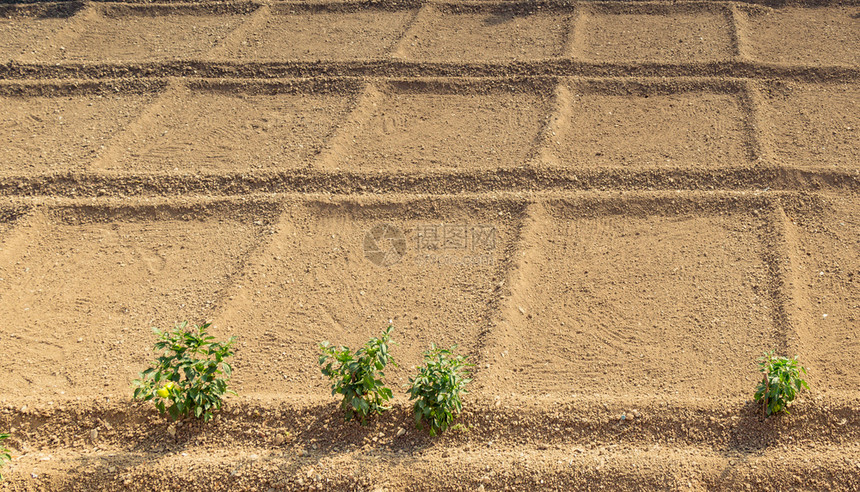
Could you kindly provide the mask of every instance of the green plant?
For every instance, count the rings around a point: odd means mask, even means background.
[[[388,364],[397,365],[389,353],[390,334],[393,327],[389,325],[383,332],[381,338],[372,338],[364,346],[353,353],[348,347],[332,348],[326,340],[320,344],[321,353],[319,360],[322,374],[331,380],[332,395],[339,394],[343,396],[341,404],[347,422],[357,416],[361,424],[365,425],[368,415],[379,414],[388,409],[385,404],[392,396],[391,390],[383,385],[384,369]]]
[[[758,359],[760,371],[764,374],[762,380],[758,386],[754,397],[756,401],[761,401],[766,415],[771,415],[783,411],[789,413],[786,407],[795,399],[797,393],[803,388],[809,389],[806,381],[801,378],[801,373],[806,375],[806,369],[798,365],[797,356],[791,358],[780,356],[775,356],[773,352],[765,352],[763,357]]]
[[[4,461],[11,461],[11,457],[10,450],[5,447],[4,445],[0,444],[0,468],[2,468]],[[6,440],[10,435],[7,433],[0,433],[0,441]],[[0,474],[0,481],[4,480],[2,474]]]
[[[420,367],[417,376],[409,379],[409,385],[408,392],[411,400],[415,400],[413,408],[416,424],[419,428],[425,418],[429,423],[429,431],[431,436],[444,431],[451,425],[455,417],[462,409],[461,394],[466,393],[465,387],[471,380],[467,378],[468,374],[466,367],[473,365],[466,363],[466,356],[454,356],[453,352],[456,347],[449,349],[442,349],[432,345],[430,350],[424,353],[424,365]]]
[[[212,417],[212,411],[222,408],[222,396],[226,393],[236,393],[227,389],[227,381],[233,372],[231,366],[224,360],[233,354],[232,345],[235,339],[231,338],[225,343],[215,341],[214,337],[206,334],[211,322],[188,328],[188,321],[176,325],[172,331],[162,332],[156,328],[152,329],[160,340],[153,345],[156,352],[162,351],[162,355],[154,362],[154,366],[147,369],[140,373],[140,379],[134,381],[134,398],[146,401],[154,400],[155,405],[162,414],[167,412],[174,420],[191,415],[208,422]]]
[[[466,426],[461,423],[459,423],[454,425],[450,428],[452,432],[465,433],[467,433],[471,431],[472,427],[470,426]]]

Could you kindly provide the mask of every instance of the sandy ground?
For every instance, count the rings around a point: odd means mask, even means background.
[[[4,353],[0,393],[0,431],[10,431],[12,453],[0,490],[639,490],[643,489],[860,490],[860,197],[860,8],[850,4],[767,6],[754,3],[672,2],[497,3],[493,2],[323,3],[80,3],[0,4],[0,340]],[[167,328],[184,319],[213,322],[217,337],[237,336],[232,395],[214,422],[171,422],[131,398],[130,382],[153,356],[151,327]],[[391,322],[394,326],[393,410],[364,427],[343,421],[316,364],[319,341],[357,346]],[[403,386],[431,343],[456,346],[476,364],[461,428],[436,439],[414,428]],[[765,349],[800,357],[811,385],[789,415],[765,419],[751,400],[758,376],[755,360]]]

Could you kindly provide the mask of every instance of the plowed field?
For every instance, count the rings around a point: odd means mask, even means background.
[[[4,467],[0,490],[759,490],[860,490],[860,26],[857,2],[480,1],[114,2],[0,2],[0,431],[10,431],[13,460]],[[153,357],[151,327],[168,328],[184,320],[213,322],[216,337],[237,336],[232,395],[213,423],[172,422],[131,398],[131,382]],[[358,346],[390,323],[394,325],[393,409],[364,427],[344,421],[317,364],[319,341]],[[429,344],[455,345],[476,364],[460,428],[433,439],[415,427],[403,387]],[[751,398],[759,377],[755,360],[766,349],[800,357],[811,383],[787,415],[766,418]]]

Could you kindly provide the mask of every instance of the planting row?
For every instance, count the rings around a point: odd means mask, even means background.
[[[859,65],[855,21],[857,8],[772,9],[712,3],[632,6],[588,3],[576,8],[536,8],[526,5],[446,6],[361,8],[347,5],[321,6],[293,4],[258,7],[252,4],[187,6],[151,5],[147,6],[83,4],[71,3],[63,5],[0,7],[0,58],[47,62],[105,62],[154,61],[184,59],[338,61],[372,60],[388,57],[429,62],[500,62],[571,57],[587,60],[636,62],[707,62],[739,59],[810,65]]]
[[[232,366],[225,360],[233,355],[232,346],[236,339],[220,342],[206,332],[212,323],[188,327],[187,320],[168,332],[155,331],[159,338],[153,349],[161,354],[152,367],[146,368],[135,382],[134,398],[153,402],[161,413],[167,413],[174,419],[192,417],[209,421],[222,404],[222,396],[229,392],[227,382],[232,374]],[[320,343],[321,354],[318,361],[323,375],[330,380],[332,395],[342,395],[341,407],[347,421],[354,419],[365,425],[369,416],[378,415],[389,409],[386,405],[393,393],[384,381],[386,366],[397,364],[389,348],[393,326],[388,326],[379,338],[373,338],[355,352],[346,346],[333,347],[326,341]],[[409,378],[408,391],[411,400],[415,400],[413,409],[417,426],[426,420],[431,435],[447,430],[462,407],[461,394],[466,393],[466,385],[471,382],[466,357],[454,354],[455,347],[444,349],[431,344],[431,349],[424,353],[424,362],[415,376]],[[753,398],[761,403],[766,416],[788,411],[787,407],[801,390],[809,387],[803,377],[807,369],[798,365],[797,357],[789,358],[769,352],[759,359],[759,370],[763,375]]]
[[[222,405],[222,396],[233,391],[227,388],[233,369],[227,359],[233,355],[234,338],[223,342],[208,334],[209,322],[197,327],[183,322],[170,331],[155,330],[158,339],[153,348],[159,356],[152,366],[144,370],[134,382],[134,399],[153,401],[159,412],[169,414],[173,419],[196,418],[208,422]],[[332,395],[342,395],[341,408],[347,421],[356,419],[364,426],[369,418],[381,414],[390,408],[386,406],[393,393],[384,380],[386,366],[397,364],[390,350],[392,326],[388,326],[379,338],[373,338],[354,351],[347,347],[332,347],[326,341],[320,344],[321,354],[318,361],[322,374],[331,381]],[[433,346],[424,355],[424,363],[409,380],[407,391],[412,401],[416,427],[426,425],[431,436],[448,430],[462,409],[461,397],[470,381],[466,358],[448,350]],[[761,402],[764,414],[769,415],[787,412],[787,407],[808,384],[801,378],[806,371],[795,358],[779,357],[770,353],[758,360],[762,376],[754,395],[755,400]],[[0,445],[0,469],[10,458],[10,451]],[[9,434],[0,434],[0,442],[8,438]]]
[[[855,330],[858,305],[857,202],[850,196],[816,204],[832,212],[789,211],[785,217],[763,197],[732,203],[673,193],[662,198],[579,200],[552,200],[535,204],[501,200],[325,200],[241,205],[215,202],[207,206],[77,207],[41,208],[0,224],[0,318],[8,320],[1,340],[9,354],[2,391],[12,397],[85,398],[94,392],[118,394],[146,360],[146,334],[139,327],[170,324],[194,311],[200,317],[223,320],[214,334],[237,333],[238,388],[244,393],[318,393],[324,385],[311,361],[318,341],[333,338],[353,346],[372,334],[364,327],[394,320],[400,332],[398,349],[407,365],[391,371],[392,380],[403,385],[428,345],[457,346],[475,362],[476,391],[501,387],[511,393],[534,395],[604,394],[609,387],[642,397],[667,392],[686,398],[712,399],[716,395],[742,396],[753,381],[748,377],[750,360],[769,348],[801,355],[811,368],[815,385],[837,391],[856,391],[852,377],[860,345]],[[716,365],[732,369],[723,375],[702,369]]]
[[[377,173],[475,172],[531,166],[570,170],[715,170],[774,164],[812,169],[854,171],[860,161],[857,131],[860,126],[860,89],[856,83],[777,84],[699,79],[668,82],[653,80],[562,79],[472,81],[381,80],[367,86],[339,80],[326,83],[227,83],[203,82],[170,86],[158,81],[134,87],[107,84],[33,86],[10,84],[0,86],[0,160],[4,165],[0,175],[31,176],[72,171],[105,174],[167,174],[301,171],[310,168],[330,172]]]

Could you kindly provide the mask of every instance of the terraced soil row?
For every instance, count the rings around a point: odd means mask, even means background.
[[[389,198],[238,199],[183,203],[72,202],[67,205],[24,205],[7,209],[2,251],[3,305],[9,338],[23,350],[1,384],[5,395],[36,396],[47,391],[68,396],[87,396],[96,380],[102,391],[122,393],[148,352],[148,331],[132,327],[170,324],[188,312],[219,320],[219,332],[241,335],[236,384],[243,393],[311,394],[326,390],[313,357],[318,342],[330,338],[355,345],[393,319],[403,364],[390,375],[403,384],[428,343],[457,344],[477,361],[476,386],[495,392],[500,384],[517,394],[655,395],[665,393],[696,399],[719,397],[743,398],[756,381],[757,373],[744,369],[768,346],[801,353],[822,390],[852,391],[859,344],[853,333],[860,292],[856,286],[858,222],[851,197],[806,198],[767,192],[753,195],[668,193],[606,197],[574,194],[539,198]],[[372,234],[375,224],[387,224],[403,235],[403,246],[391,246]],[[391,261],[376,261],[367,238],[378,241],[380,251],[397,254]],[[93,362],[71,356],[80,349],[104,361],[101,371],[92,372]],[[782,199],[803,209],[785,211]],[[78,281],[82,287],[71,291],[64,287]],[[713,364],[725,371],[702,371]],[[535,336],[518,337],[522,329]]]
[[[461,419],[466,428],[434,439],[411,428],[412,418],[405,405],[396,405],[387,416],[364,427],[342,423],[334,403],[281,397],[277,400],[243,399],[240,409],[230,405],[213,423],[170,425],[148,408],[121,403],[73,404],[55,408],[32,404],[11,421],[17,432],[30,436],[27,460],[12,466],[30,471],[31,488],[80,490],[90,488],[146,489],[177,486],[187,490],[229,489],[407,489],[522,488],[631,489],[643,486],[665,489],[710,489],[731,486],[755,489],[785,488],[822,489],[837,487],[851,489],[857,485],[856,462],[857,400],[820,398],[797,407],[792,421],[761,421],[757,406],[730,404],[719,407],[665,399],[561,402],[543,398],[489,400],[473,399]],[[768,445],[777,440],[785,445]]]
[[[856,67],[860,61],[856,22],[857,8],[852,6],[777,9],[729,2],[687,2],[670,4],[659,2],[585,2],[569,6],[546,4],[494,2],[464,3],[316,3],[138,4],[70,2],[66,3],[2,7],[0,57],[16,61],[50,63],[134,62],[174,60],[308,61],[329,60],[341,61],[394,59],[446,63],[543,60],[567,58],[605,62],[668,62],[755,61],[771,64]]]
[[[336,191],[364,182],[380,191],[452,191],[445,189],[427,190],[426,176],[439,175],[478,182],[490,176],[500,182],[483,186],[499,189],[582,188],[609,178],[628,188],[675,187],[674,180],[692,183],[686,187],[802,189],[829,188],[857,189],[860,148],[856,135],[860,122],[860,93],[855,83],[756,82],[744,79],[686,78],[528,78],[508,79],[315,79],[259,81],[213,79],[76,82],[10,82],[0,85],[0,123],[6,144],[0,149],[4,194],[147,194],[163,192],[157,188],[176,180],[191,191],[233,193],[225,185],[261,191],[293,190]],[[137,180],[141,191],[129,188]]]

